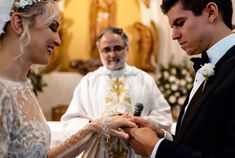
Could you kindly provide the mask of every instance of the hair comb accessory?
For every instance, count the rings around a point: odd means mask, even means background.
[[[7,22],[10,21],[11,17],[10,18],[10,13],[15,11],[21,8],[23,9],[28,5],[34,5],[32,4],[37,3],[42,1],[44,0],[1,0],[0,3],[0,34],[1,36],[4,32],[4,28]]]
[[[15,4],[14,4],[17,9],[21,8],[25,8],[25,6],[34,4],[35,3],[42,1],[40,0],[18,0],[20,1],[16,1]]]

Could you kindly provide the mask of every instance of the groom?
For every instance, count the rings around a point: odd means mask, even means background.
[[[163,0],[161,7],[163,13],[167,15],[172,31],[172,39],[177,40],[183,50],[189,55],[195,55],[202,54],[204,60],[199,64],[199,69],[196,73],[194,84],[192,90],[187,98],[178,120],[176,130],[176,134],[174,137],[168,133],[161,130],[145,120],[139,117],[132,118],[132,121],[139,124],[140,128],[129,129],[128,131],[131,136],[129,141],[136,153],[146,156],[158,158],[235,158],[235,65],[235,34],[232,34],[232,4],[231,0]],[[210,63],[204,66],[203,61]],[[201,59],[192,59],[192,61],[198,61]],[[211,73],[203,71],[204,70],[210,70]],[[197,68],[196,64],[194,67]]]

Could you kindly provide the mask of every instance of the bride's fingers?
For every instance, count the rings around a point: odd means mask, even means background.
[[[115,128],[113,129],[117,128],[121,127],[119,128],[124,128],[129,127],[129,128],[133,127],[137,127],[138,126],[134,123],[125,118],[126,117],[120,116],[122,117],[118,116],[120,117],[113,118],[110,123],[110,128]]]
[[[115,130],[117,129],[111,129],[110,131],[110,135],[121,138],[128,139],[129,137],[129,135],[123,131],[123,130],[119,128],[120,129]]]
[[[127,112],[126,111],[123,115],[124,117],[129,116],[129,113]]]

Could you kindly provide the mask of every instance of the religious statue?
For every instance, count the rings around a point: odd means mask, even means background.
[[[155,71],[155,67],[154,63],[158,62],[157,61],[158,51],[158,35],[156,26],[154,22],[152,20],[150,23],[150,26],[147,26],[143,24],[140,22],[135,22],[132,27],[132,29],[135,31],[131,31],[134,33],[130,36],[133,36],[131,46],[134,47],[134,56],[133,56],[135,59],[133,64],[137,67],[141,69],[149,72],[153,72]],[[154,60],[151,59],[155,58],[154,59]]]
[[[90,36],[89,43],[90,48],[89,49],[90,57],[91,58],[86,61],[80,60],[81,59],[71,61],[69,64],[72,69],[76,69],[81,73],[84,75],[89,72],[95,70],[102,65],[100,60],[99,53],[96,46],[96,39],[98,35],[99,32],[103,29],[107,27],[114,26],[115,16],[115,7],[116,5],[115,0],[93,0],[91,1],[90,14],[90,33],[89,38]]]
[[[143,0],[143,2],[148,9],[150,6],[150,0]]]
[[[95,59],[99,59],[99,55],[98,51],[96,47],[96,39],[99,32],[103,29],[107,27],[113,26],[115,21],[115,0],[92,0],[91,4],[90,15],[90,51],[91,57]]]

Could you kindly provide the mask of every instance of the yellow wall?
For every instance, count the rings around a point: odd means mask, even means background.
[[[123,27],[124,29],[128,26],[132,24],[136,21],[140,21],[140,14],[139,7],[137,1],[139,0],[116,0],[117,2],[117,8],[116,23],[118,27]]]
[[[88,48],[89,40],[89,16],[90,18],[89,12],[91,0],[65,0],[65,4],[63,12],[64,17],[65,21],[64,25],[65,29],[63,30],[63,34],[62,38],[63,42],[59,52],[63,54],[61,60],[63,67],[67,67],[69,61],[76,59],[80,59],[85,60],[89,59],[89,46]],[[117,7],[116,8],[116,20],[115,22],[117,27],[122,27],[124,30],[134,23],[136,21],[140,21],[140,16],[139,7],[137,1],[139,0],[116,0]],[[129,56],[130,57],[131,53]]]
[[[63,41],[62,46],[60,49],[60,53],[64,54],[63,55],[63,58],[61,59],[63,66],[61,67],[68,67],[68,62],[74,59],[84,59],[88,58],[88,53],[86,53],[87,48],[86,44],[88,40],[88,12],[89,4],[87,0],[67,0],[65,3],[64,10],[63,8],[64,23],[62,39]]]

